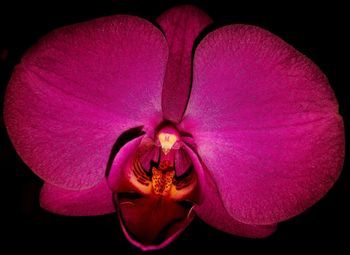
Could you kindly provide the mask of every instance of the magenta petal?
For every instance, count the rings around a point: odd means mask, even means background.
[[[240,25],[233,25],[219,29],[209,34],[197,48],[194,61],[194,77],[191,97],[183,123],[183,128],[192,133],[198,146],[198,152],[201,156],[216,184],[224,205],[230,215],[239,221],[251,224],[265,225],[287,219],[301,212],[319,200],[331,187],[341,171],[344,154],[344,138],[342,118],[338,113],[337,101],[325,77],[315,64],[279,38],[264,30],[256,27]]]
[[[194,209],[197,215],[208,224],[218,229],[226,232],[232,234],[246,237],[257,238],[261,238],[270,235],[275,231],[277,226],[276,224],[268,225],[251,225],[242,223],[233,218],[227,211],[222,202],[219,194],[210,174],[207,169],[203,166],[198,157],[185,143],[183,147],[191,159],[200,182],[200,202]]]
[[[142,146],[142,151],[139,152],[139,159],[141,164],[143,168],[147,171],[151,169],[151,161],[157,162],[159,157],[159,147],[155,145],[153,140],[149,139],[147,139],[147,143],[145,140],[144,142],[144,146]]]
[[[40,203],[41,207],[51,212],[58,214],[70,216],[90,216],[106,214],[115,212],[115,207],[113,202],[113,198],[112,191],[108,187],[106,180],[104,180],[96,186],[85,190],[78,191],[74,190],[68,190],[57,187],[47,183],[45,183],[41,191],[40,198]]]
[[[178,6],[163,13],[157,20],[157,22],[163,30],[169,46],[169,56],[163,88],[162,97],[162,107],[164,118],[176,122],[180,122],[187,104],[190,91],[192,68],[192,53],[195,40],[201,31],[213,21],[204,12],[197,8],[192,6]]]
[[[209,174],[207,174],[205,179],[206,183],[206,188],[204,191],[202,203],[194,208],[196,213],[203,221],[212,226],[222,231],[235,235],[252,238],[261,238],[266,237],[272,234],[277,229],[277,224],[267,225],[255,225],[245,224],[234,219],[226,210],[220,198],[218,191]]]
[[[183,175],[189,169],[192,164],[191,160],[187,154],[187,152],[182,148],[181,148],[177,150],[175,154],[175,163],[176,175],[179,176]]]
[[[142,125],[147,125],[156,118],[161,118],[161,92],[167,59],[167,48],[165,39],[161,32],[146,20],[130,16],[112,16],[59,29],[49,34],[27,53],[16,68],[8,88],[5,101],[5,121],[11,139],[18,153],[34,172],[47,182],[64,188],[81,189],[92,187],[102,180],[112,146],[120,134],[127,129]]]
[[[253,238],[263,238],[268,236],[274,233],[277,227],[277,224],[265,225],[256,225],[246,224],[238,221],[231,217],[224,207],[220,199],[219,194],[214,193],[212,194],[206,194],[205,198],[206,198],[202,205],[199,206],[194,209],[196,213],[203,221],[212,226],[220,230],[230,234],[244,237]]]

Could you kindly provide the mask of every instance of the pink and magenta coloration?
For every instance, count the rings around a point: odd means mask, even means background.
[[[179,6],[165,12],[156,20],[162,31],[144,19],[126,15],[116,15],[58,29],[46,36],[24,56],[21,62],[15,69],[6,94],[4,116],[9,135],[19,155],[30,168],[45,181],[40,198],[42,208],[55,213],[75,216],[98,215],[117,212],[123,231],[130,242],[144,250],[159,249],[173,241],[190,223],[196,215],[213,227],[234,235],[255,238],[266,237],[275,231],[278,222],[286,220],[304,211],[318,201],[332,186],[340,174],[344,155],[344,135],[342,118],[338,112],[338,104],[326,77],[314,63],[278,37],[261,28],[245,25],[229,25],[209,33],[195,47],[195,40],[212,21],[203,11],[191,6]],[[115,143],[126,131],[139,129],[139,134],[127,140],[112,154]]]

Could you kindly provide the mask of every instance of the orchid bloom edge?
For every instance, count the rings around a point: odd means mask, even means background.
[[[195,214],[214,227],[229,233],[249,237],[264,237],[274,233],[277,223],[297,215],[318,201],[332,186],[340,174],[344,156],[344,131],[335,96],[325,76],[314,63],[276,36],[258,27],[243,25],[229,25],[211,32],[194,49],[194,43],[201,31],[211,23],[211,19],[202,11],[192,6],[179,6],[165,12],[157,20],[162,32],[146,20],[128,15],[116,15],[62,28],[48,35],[26,54],[15,70],[6,93],[4,116],[9,135],[19,155],[37,175],[45,181],[40,198],[42,207],[55,213],[67,215],[97,215],[115,212],[115,202],[122,228],[131,243],[144,250],[159,249],[169,244],[189,225]],[[136,127],[144,127],[141,134],[126,141],[111,158],[111,149],[123,132]],[[112,163],[109,170],[105,168],[110,158]]]

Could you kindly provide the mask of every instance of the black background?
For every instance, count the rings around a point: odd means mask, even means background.
[[[36,1],[20,1],[0,1],[0,87],[1,113],[4,92],[12,70],[25,51],[43,35],[58,27],[87,20],[98,17],[120,13],[140,16],[152,21],[167,8],[183,3],[193,3],[207,12],[215,21],[214,27],[235,23],[243,23],[257,25],[269,30],[282,38],[317,63],[328,77],[340,104],[340,111],[344,118],[345,126],[349,126],[350,106],[350,97],[347,88],[349,84],[349,53],[347,48],[350,44],[346,36],[350,30],[345,26],[348,21],[344,1],[323,3],[317,2],[308,5],[304,2],[296,2],[273,4],[259,4],[248,2],[243,3],[232,1],[107,1],[79,1],[55,0],[44,3]],[[23,248],[28,252],[49,252],[56,250],[63,252],[76,251],[83,252],[97,249],[101,252],[110,252],[114,254],[142,254],[139,250],[127,242],[122,233],[115,215],[95,217],[64,217],[51,214],[40,209],[38,205],[38,196],[42,182],[28,169],[17,155],[8,139],[1,114],[0,129],[1,209],[2,213],[0,231],[4,233],[0,239],[4,244],[9,246],[13,252]],[[223,254],[240,254],[252,251],[257,252],[273,252],[284,253],[293,249],[299,252],[312,249],[340,249],[349,254],[350,248],[350,214],[349,205],[350,185],[349,162],[347,158],[340,178],[333,188],[319,203],[300,215],[286,222],[281,223],[277,232],[269,238],[256,240],[234,237],[216,230],[197,220],[173,243],[165,249],[150,254],[182,254],[204,252]]]

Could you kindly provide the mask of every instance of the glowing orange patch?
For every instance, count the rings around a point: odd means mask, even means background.
[[[194,190],[197,184],[197,179],[195,174],[193,171],[184,177],[181,177],[179,180],[175,175],[175,170],[171,162],[167,160],[161,161],[158,167],[152,167],[151,174],[146,172],[143,168],[139,161],[140,160],[135,159],[132,166],[129,179],[131,184],[140,192],[145,195],[158,195],[175,200],[179,200],[183,199],[191,194]]]
[[[153,167],[152,170],[152,184],[154,193],[158,195],[164,195],[168,194],[172,186],[173,180],[175,173],[175,171],[173,170],[166,171],[158,170],[157,168]]]

